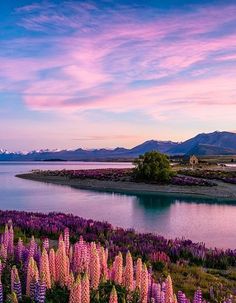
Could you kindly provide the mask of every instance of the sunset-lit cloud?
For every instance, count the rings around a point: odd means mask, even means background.
[[[207,120],[215,126],[221,120],[221,129],[229,127],[232,112],[236,112],[236,6],[232,1],[201,5],[202,2],[191,4],[187,1],[167,9],[164,5],[146,5],[141,2],[135,5],[131,2],[95,2],[61,1],[60,5],[52,0],[46,2],[17,5],[8,13],[14,21],[11,29],[7,28],[2,40],[0,52],[0,91],[7,97],[16,94],[20,99],[25,111],[42,113],[49,112],[56,116],[62,117],[63,112],[75,122],[76,116],[83,117],[83,124],[91,125],[89,113],[95,111],[103,112],[107,117],[102,121],[104,129],[99,129],[108,137],[105,130],[109,119],[108,115],[127,115],[131,117],[142,113],[150,124],[162,123],[167,132],[167,124],[172,125],[174,119],[186,119],[186,123],[192,119],[204,124]],[[119,116],[110,126],[112,130],[119,121]],[[142,131],[144,136],[151,131],[148,127]],[[104,137],[95,133],[93,138]],[[137,136],[132,132],[132,139]],[[166,133],[166,138],[172,135]],[[193,126],[193,133],[197,126]],[[120,117],[120,123],[124,123]]]

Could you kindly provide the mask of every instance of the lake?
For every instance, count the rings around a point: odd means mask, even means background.
[[[70,187],[50,184],[16,178],[15,174],[31,171],[33,169],[92,169],[90,168],[131,167],[130,163],[104,163],[72,162],[32,162],[26,163],[0,162],[0,208],[3,210],[20,210],[46,212],[57,211],[74,214],[85,218],[89,218],[102,221],[107,221],[116,226],[127,228],[133,228],[141,232],[151,232],[162,235],[168,238],[183,237],[190,239],[194,241],[205,242],[209,247],[230,248],[236,249],[236,202],[231,202],[194,198],[163,195],[155,195],[145,194],[141,195],[133,194],[122,194],[75,189]]]

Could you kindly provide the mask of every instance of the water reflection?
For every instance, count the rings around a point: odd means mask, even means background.
[[[161,194],[157,195],[151,194],[141,194],[106,192],[76,189],[66,186],[61,186],[16,178],[14,176],[15,174],[37,168],[48,169],[77,168],[83,168],[127,166],[131,164],[91,163],[80,163],[43,164],[31,163],[15,165],[11,163],[9,165],[0,163],[0,205],[1,209],[14,209],[30,211],[39,211],[43,212],[58,211],[75,214],[87,218],[108,221],[114,225],[129,228],[134,228],[141,232],[154,232],[170,238],[183,236],[191,239],[195,241],[205,241],[207,245],[228,248],[226,247],[236,248],[236,240],[235,236],[236,228],[236,202],[213,199],[202,199],[194,197],[183,197],[172,195]]]
[[[140,208],[145,209],[145,211],[149,212],[154,213],[167,210],[170,206],[171,204],[175,202],[175,200],[171,197],[166,196],[162,195],[149,195],[145,194],[147,195],[138,195],[136,196],[137,202]]]

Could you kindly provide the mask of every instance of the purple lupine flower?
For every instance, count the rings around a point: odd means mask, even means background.
[[[43,278],[39,283],[39,285],[37,291],[37,295],[36,299],[37,303],[43,303],[45,302],[46,294],[46,283]]]
[[[32,256],[34,259],[35,251],[37,246],[33,235],[31,238],[29,250],[28,257],[29,260]]]
[[[200,288],[195,291],[193,303],[202,303],[202,292]]]
[[[155,283],[155,281],[152,285],[152,297],[154,298],[155,302],[156,303],[160,303],[161,299],[161,287],[159,283]]]
[[[22,290],[21,283],[19,278],[16,278],[13,284],[13,291],[14,291],[16,295],[18,300],[22,300]]]
[[[43,248],[45,248],[48,253],[49,247],[49,239],[47,238],[46,237],[43,241],[43,246],[42,244]]]
[[[6,249],[8,249],[9,235],[8,226],[6,223],[5,228],[3,239],[3,243]]]
[[[16,249],[16,257],[18,261],[22,261],[22,257],[24,249],[24,245],[22,239],[20,238],[19,237]]]
[[[15,254],[14,253],[14,233],[12,223],[12,221],[10,221],[9,224],[10,226],[8,232],[8,253],[11,255]]]
[[[1,277],[0,279],[0,303],[3,303],[3,288],[1,280]]]
[[[39,232],[41,236],[46,237],[50,235],[54,238],[58,236],[66,227],[70,228],[70,234],[73,236],[83,235],[85,240],[90,242],[101,239],[104,241],[103,234],[108,234],[106,245],[109,249],[111,257],[115,257],[120,250],[123,254],[127,252],[126,247],[129,247],[132,254],[136,255],[138,254],[147,259],[154,253],[159,251],[164,253],[174,262],[178,261],[185,262],[195,260],[200,264],[207,267],[220,268],[223,260],[226,267],[236,265],[236,250],[231,250],[207,249],[203,243],[194,243],[190,240],[182,239],[168,240],[160,236],[149,234],[136,234],[133,230],[113,229],[111,225],[107,223],[88,220],[75,216],[58,213],[40,214],[12,211],[0,211],[0,224],[4,224],[13,218],[14,223],[23,231]],[[2,243],[7,243],[8,231],[2,238]],[[24,264],[28,249],[26,249],[22,254]],[[4,249],[0,249],[1,255],[6,257],[6,253]]]
[[[38,291],[38,280],[37,282],[34,278],[30,283],[30,297],[32,300],[36,300]]]
[[[0,278],[2,275],[3,265],[1,259],[0,260]]]
[[[186,296],[182,291],[178,291],[177,296],[178,303],[186,303],[187,301]]]

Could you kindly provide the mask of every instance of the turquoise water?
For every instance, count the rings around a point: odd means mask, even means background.
[[[150,195],[122,194],[84,190],[80,190],[65,186],[56,185],[21,179],[14,177],[15,174],[29,171],[33,169],[76,169],[97,168],[120,167],[130,167],[130,164],[124,163],[90,163],[76,162],[54,163],[12,163],[0,162],[0,208],[4,210],[11,209],[46,212],[55,211],[60,211],[98,220],[104,220],[109,222],[116,226],[128,228],[134,228],[138,231],[143,232],[153,232],[169,238],[178,237],[183,237],[188,238],[194,241],[203,241],[209,246],[213,247],[232,248],[236,249],[236,202],[232,202],[191,198],[185,198],[176,196],[160,195]]]

